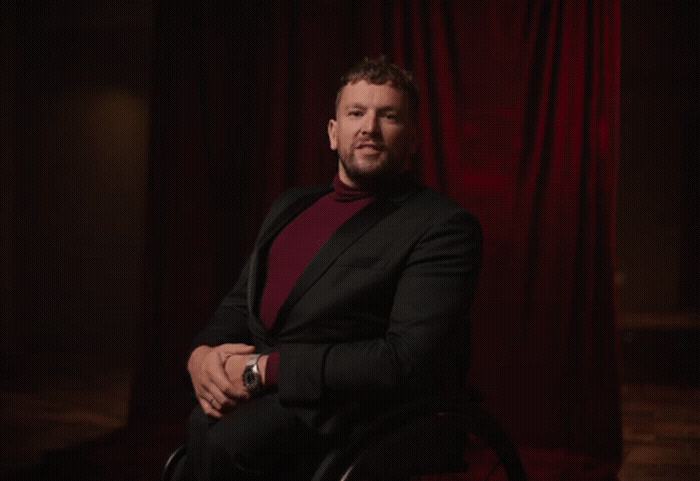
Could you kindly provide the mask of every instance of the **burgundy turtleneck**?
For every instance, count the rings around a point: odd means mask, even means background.
[[[334,190],[322,197],[300,214],[278,234],[271,246],[267,258],[266,281],[260,303],[259,316],[268,331],[273,327],[278,313],[303,271],[321,247],[341,225],[374,200],[372,193],[364,190],[347,186],[336,176],[333,182]],[[270,385],[277,385],[279,378],[279,352],[272,352],[268,359],[265,372],[265,384]]]

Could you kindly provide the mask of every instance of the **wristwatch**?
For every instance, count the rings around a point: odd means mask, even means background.
[[[261,375],[259,369],[258,364],[261,354],[253,354],[247,363],[242,375],[242,380],[244,385],[250,393],[250,394],[254,396],[262,392],[264,388]]]

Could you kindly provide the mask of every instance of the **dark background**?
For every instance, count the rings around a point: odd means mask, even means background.
[[[138,378],[143,363],[168,336],[154,340],[149,326],[159,314],[154,311],[153,286],[162,274],[152,257],[154,227],[162,220],[149,204],[149,194],[161,187],[148,182],[154,159],[165,159],[163,152],[154,152],[154,123],[161,126],[168,113],[151,108],[163,105],[163,90],[154,90],[154,78],[162,88],[163,62],[153,56],[176,48],[185,63],[197,58],[196,52],[240,52],[235,48],[205,48],[217,35],[202,36],[203,45],[167,45],[162,42],[197,38],[191,32],[165,39],[159,36],[173,20],[163,16],[154,19],[150,2],[71,2],[64,6],[31,1],[2,3],[2,73],[0,95],[2,171],[0,175],[2,318],[0,337],[3,389],[42,392],[64,372],[75,374],[84,384],[101,384],[125,371]],[[698,328],[698,142],[697,42],[695,14],[668,2],[621,2],[620,139],[615,281],[618,288],[619,325],[624,332],[628,322],[649,322],[656,327]],[[314,167],[298,165],[297,173],[283,170],[258,190],[271,198],[237,198],[241,216],[224,234],[243,235],[236,245],[249,244],[262,212],[275,192]],[[203,304],[213,306],[227,283],[222,274],[237,267],[246,253],[243,249],[226,258],[224,267],[209,269],[223,247],[205,243],[201,246],[203,270],[183,274],[202,283]],[[229,133],[216,131],[217,117],[208,117],[215,141],[199,138],[182,125],[184,144],[178,147],[198,151],[215,148]],[[227,74],[211,78],[208,91],[232,96],[246,123],[252,99],[237,100],[226,86],[242,80]],[[229,176],[251,175],[255,167],[215,165]],[[217,182],[209,169],[194,169],[192,181]],[[191,312],[193,331],[210,313]],[[256,61],[251,52],[245,49],[238,60]],[[333,166],[317,172],[319,180],[333,173]],[[346,65],[329,65],[329,76]],[[202,225],[218,225],[215,220],[203,218]],[[201,79],[193,77],[190,84],[197,90]],[[623,374],[635,371],[633,366],[623,366]],[[198,199],[178,199],[184,205]],[[158,407],[151,405],[141,410],[156,411]],[[199,199],[209,206],[213,199]],[[223,238],[219,232],[210,242]]]

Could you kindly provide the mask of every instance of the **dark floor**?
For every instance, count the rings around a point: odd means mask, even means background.
[[[619,475],[620,481],[643,481],[700,480],[700,387],[679,387],[645,384],[622,385],[623,438],[624,442],[624,462]]]
[[[622,326],[622,360],[628,367],[631,360],[637,363],[635,369],[627,369],[621,391],[623,421],[624,459],[619,475],[621,481],[665,481],[687,479],[700,479],[700,380],[695,376],[698,329],[686,324],[671,330],[658,331],[658,324],[637,324]],[[46,381],[46,386],[63,386],[42,390],[40,394],[19,390],[3,390],[0,394],[1,434],[0,479],[17,479],[31,477],[61,479],[37,468],[42,463],[62,450],[76,447],[118,431],[127,421],[130,389],[130,373],[116,371],[99,380],[59,378]],[[669,349],[675,349],[676,354],[664,355],[665,348],[655,345],[650,352],[648,344],[655,338],[657,342],[670,342]],[[646,370],[649,374],[645,380],[643,362],[655,364]],[[181,435],[165,432],[154,436],[177,437]],[[657,354],[644,358],[636,355],[643,352]],[[96,472],[94,479],[106,479]],[[152,459],[150,463],[159,464],[161,459]],[[671,379],[664,378],[667,368]],[[668,356],[676,358],[676,363],[668,360]],[[692,353],[682,353],[690,347]]]
[[[700,355],[700,319],[697,314],[627,314],[621,316],[621,356],[623,371],[623,383],[621,393],[624,451],[624,461],[619,476],[621,481],[671,480],[700,479]]]
[[[17,473],[27,472],[39,465],[46,453],[76,446],[103,437],[125,425],[127,419],[130,388],[130,372],[111,373],[108,379],[80,379],[64,376],[41,381],[43,388],[4,390],[0,393],[0,431],[2,435],[2,455],[0,459],[0,479],[13,479]]]

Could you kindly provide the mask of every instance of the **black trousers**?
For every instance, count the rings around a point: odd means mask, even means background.
[[[310,479],[329,448],[329,442],[280,404],[275,394],[266,394],[241,404],[218,420],[207,416],[198,404],[191,414],[188,429],[188,445],[183,478],[187,480],[243,480]]]

